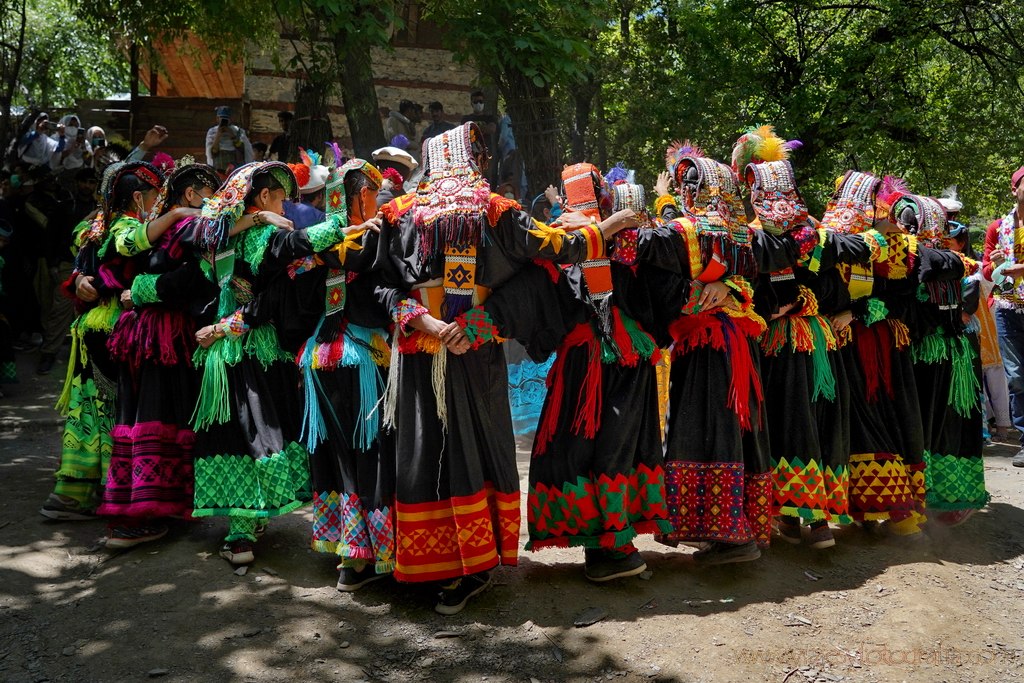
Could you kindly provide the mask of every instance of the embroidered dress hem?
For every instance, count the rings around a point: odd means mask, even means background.
[[[311,498],[307,451],[297,442],[290,442],[280,451],[271,455],[257,458],[246,455],[219,455],[197,458],[195,462],[195,517],[220,516],[233,516],[245,518],[268,518],[285,514],[308,504]]]
[[[670,517],[674,531],[666,536],[669,541],[716,541],[739,544],[755,541],[761,547],[767,547],[770,541],[771,523],[772,480],[770,472],[747,474],[741,462],[703,462],[669,461],[666,465],[666,491]]]
[[[981,509],[987,505],[991,497],[986,490],[984,479],[984,462],[982,458],[965,458],[952,455],[935,454],[925,451],[926,468],[927,508],[933,510],[958,510]]]

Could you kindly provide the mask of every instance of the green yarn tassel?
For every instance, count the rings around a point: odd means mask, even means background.
[[[812,355],[814,386],[811,400],[816,401],[822,396],[831,403],[836,397],[836,382],[828,356],[827,341],[820,320],[809,321],[814,343]]]
[[[208,348],[198,348],[193,357],[195,365],[203,368],[199,397],[192,418],[192,423],[197,431],[206,429],[216,423],[225,423],[231,418],[231,406],[227,366],[236,364],[241,360],[242,346],[240,338],[226,337],[216,341]]]
[[[294,356],[281,348],[275,328],[272,324],[267,324],[249,330],[245,336],[244,352],[247,356],[256,358],[266,370],[273,363],[279,361],[290,362],[294,361]]]
[[[638,323],[627,315],[622,314],[622,320],[625,328],[631,340],[634,350],[638,353],[641,358],[650,359],[656,349],[655,345],[652,338],[641,330]]]
[[[949,359],[947,348],[946,339],[941,332],[935,332],[923,338],[914,344],[911,349],[912,361],[915,363],[921,362],[931,364],[938,363]]]
[[[974,371],[973,350],[967,337],[961,337],[950,340],[950,349],[952,357],[952,374],[949,395],[950,403],[959,415],[966,418],[978,407],[981,388],[978,378]]]

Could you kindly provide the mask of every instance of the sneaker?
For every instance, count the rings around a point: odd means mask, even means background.
[[[70,521],[83,521],[96,519],[96,515],[93,510],[85,508],[75,499],[52,492],[48,497],[39,511],[43,516],[53,520]]]
[[[1024,448],[1021,448],[1013,458],[1011,461],[1012,466],[1017,467],[1024,467]]]
[[[48,375],[52,370],[55,364],[56,358],[55,354],[45,353],[47,354],[41,354],[36,370],[36,375]]]
[[[720,542],[712,542],[708,548],[699,551],[693,555],[694,560],[701,565],[707,566],[752,561],[757,559],[761,556],[761,552],[754,540],[743,544],[735,544]]]
[[[435,606],[435,611],[444,615],[455,615],[463,610],[470,598],[484,591],[491,583],[490,573],[485,572],[464,576],[443,587],[438,602]]]
[[[111,527],[108,531],[108,537],[106,543],[107,549],[127,549],[143,543],[154,541],[160,539],[168,533],[168,528],[164,525],[145,525],[141,526],[123,526]]]
[[[814,549],[825,549],[835,546],[835,540],[831,530],[827,523],[811,528],[808,539],[810,547]]]
[[[586,549],[585,577],[591,581],[599,583],[637,575],[648,569],[646,564],[639,552],[635,550],[627,554],[611,551]]]
[[[255,561],[254,546],[252,542],[245,540],[239,540],[225,543],[220,550],[220,556],[228,561],[233,565],[248,565]]]
[[[778,534],[780,539],[792,545],[798,545],[802,542],[801,528],[799,520],[791,517],[784,516],[779,518],[778,527]]]
[[[358,570],[352,567],[341,567],[339,577],[336,587],[339,592],[353,592],[367,584],[385,578],[388,574],[378,574],[372,564],[367,564],[362,569]]]
[[[954,527],[964,523],[978,511],[970,508],[964,510],[958,510],[942,512],[934,517],[935,521],[947,527]]]

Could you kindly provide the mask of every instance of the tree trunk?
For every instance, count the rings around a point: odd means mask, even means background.
[[[385,144],[383,124],[380,114],[378,100],[374,86],[370,46],[364,44],[354,36],[339,33],[334,36],[335,56],[341,71],[337,74],[340,84],[342,101],[350,131],[355,155],[360,158],[370,159],[373,150]]]
[[[289,130],[289,147],[285,161],[294,163],[299,160],[299,147],[322,154],[324,153],[325,144],[333,138],[332,128],[328,113],[327,86],[299,79],[296,83],[296,94],[295,115]]]
[[[587,136],[590,124],[594,98],[599,88],[595,75],[590,74],[585,81],[573,89],[572,97],[575,111],[574,124],[571,139],[571,162],[576,163],[588,161],[588,153]]]
[[[563,157],[558,139],[558,123],[550,86],[538,87],[531,78],[510,69],[502,74],[499,82],[512,123],[517,146],[524,163],[528,188],[526,198],[533,198],[549,184],[557,184],[561,173]]]
[[[9,143],[10,120],[11,116],[10,112],[15,90],[19,80],[21,66],[24,50],[24,43],[26,23],[26,0],[20,0],[20,18],[16,48],[12,53],[8,52],[4,59],[5,76],[4,90],[0,98],[0,150],[6,150]],[[7,60],[12,60],[13,64],[9,64]],[[11,9],[5,6],[4,10]],[[7,36],[3,36],[6,42]]]

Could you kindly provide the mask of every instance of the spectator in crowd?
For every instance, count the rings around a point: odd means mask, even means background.
[[[50,166],[61,184],[68,187],[72,185],[76,172],[85,167],[91,159],[92,153],[91,145],[87,139],[86,131],[81,125],[79,117],[72,113],[61,118],[56,132],[52,137],[56,145],[50,160]]]
[[[215,168],[218,172],[225,174],[235,167],[253,161],[254,155],[252,146],[245,131],[237,125],[231,123],[231,109],[226,106],[216,108],[217,123],[208,130],[206,138],[206,152],[207,164]]]
[[[253,142],[254,160],[260,162],[269,160],[268,156],[269,154],[269,148],[267,144],[263,142]]]
[[[416,133],[416,126],[421,119],[421,107],[409,100],[401,100],[398,111],[390,111],[385,123],[385,136],[388,141],[399,135],[403,135],[409,140],[415,140],[419,139]]]
[[[96,126],[92,126],[86,132],[85,136],[90,145],[91,155],[88,160],[88,165],[95,170],[105,168],[106,164],[103,158],[106,153],[107,143],[106,134],[103,128]]]
[[[55,215],[49,231],[49,247],[47,253],[48,275],[53,286],[51,307],[43,326],[43,340],[36,372],[40,375],[49,374],[55,363],[56,355],[67,335],[75,314],[72,302],[61,292],[59,285],[70,277],[74,263],[73,237],[77,226],[95,215],[97,200],[96,196],[98,181],[95,172],[90,168],[81,168],[74,175],[75,192],[68,202],[62,202],[61,210]]]
[[[280,111],[277,116],[282,133],[275,137],[270,146],[266,160],[287,161],[290,141],[290,127],[294,117],[293,113],[289,111]]]
[[[51,124],[48,114],[40,111],[33,120],[30,116],[22,126],[22,130],[12,144],[12,158],[27,166],[48,166],[58,143],[48,135],[51,131]],[[54,125],[53,130],[57,130]]]
[[[432,101],[428,106],[431,122],[424,130],[421,139],[421,143],[427,139],[440,134],[455,127],[455,125],[444,118],[444,112],[443,105],[438,101]]]
[[[484,136],[486,147],[493,152],[497,150],[498,118],[495,114],[486,112],[486,99],[483,90],[476,90],[471,93],[470,99],[472,108],[472,113],[463,116],[461,123],[472,122],[477,124]],[[497,158],[492,158],[486,174],[489,181],[494,186],[497,173]]]
[[[404,186],[406,181],[410,179],[414,171],[419,165],[415,158],[405,150],[392,146],[387,146],[375,150],[372,154],[373,163],[382,173],[384,181],[377,196],[377,203],[378,207],[382,206],[395,198],[406,194]]]
[[[1012,422],[1021,441],[1021,448],[1011,461],[1014,467],[1024,467],[1024,317],[1021,313],[1024,309],[1024,166],[1020,166],[1011,176],[1010,190],[1015,202],[1014,208],[1005,216],[992,222],[986,231],[982,273],[994,283],[993,295],[999,347],[1008,384]]]

